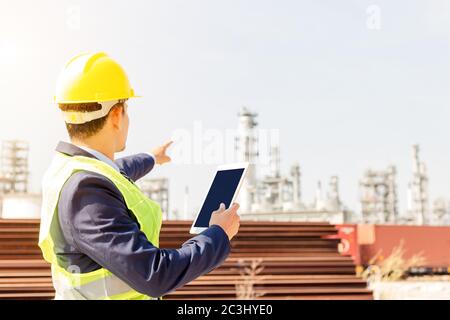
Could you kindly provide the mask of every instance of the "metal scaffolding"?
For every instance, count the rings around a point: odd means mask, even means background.
[[[29,176],[28,163],[29,146],[28,142],[17,140],[7,140],[2,142],[1,162],[0,179],[0,193],[4,194],[9,193],[28,193],[28,180]]]
[[[419,145],[412,145],[412,178],[408,186],[408,212],[409,218],[419,225],[427,224],[431,223],[428,199],[428,178],[425,163],[420,161],[419,152]]]
[[[360,197],[362,218],[362,222],[371,223],[391,223],[396,222],[398,214],[397,205],[396,171],[395,166],[390,166],[385,170],[377,171],[368,169],[365,173],[364,176],[360,181]]]
[[[252,209],[252,204],[257,201],[256,171],[256,167],[255,163],[257,162],[259,154],[257,149],[258,145],[257,135],[255,130],[257,125],[256,119],[257,113],[250,112],[246,107],[242,107],[238,114],[239,119],[238,132],[235,143],[235,150],[238,156],[238,161],[243,162],[249,162],[249,166],[247,170],[246,179],[244,180],[240,195],[241,210],[244,212],[250,212]]]
[[[141,180],[137,183],[143,193],[148,197],[159,204],[163,213],[163,219],[168,221],[171,217],[169,214],[169,183],[167,178],[157,178],[147,179],[149,178]]]
[[[261,174],[261,160],[258,164],[258,171],[253,163],[266,155],[259,152],[258,143],[265,140],[258,141],[256,118],[258,113],[250,112],[247,108],[243,107],[238,114],[239,118],[238,135],[236,141],[236,150],[240,161],[250,161],[249,171],[240,192],[241,211],[244,217],[248,217],[255,220],[266,219],[265,213],[273,213],[270,219],[279,220],[287,219],[285,213],[289,213],[289,219],[308,219],[315,214],[322,217],[326,216],[331,220],[338,215],[342,217],[344,209],[339,196],[338,176],[331,177],[326,196],[317,198],[314,204],[307,205],[302,202],[301,181],[301,171],[299,163],[294,163],[287,174],[282,174],[281,165],[280,149],[278,141],[267,141],[269,160],[266,174]]]

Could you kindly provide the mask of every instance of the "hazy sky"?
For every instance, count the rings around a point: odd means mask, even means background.
[[[366,168],[382,169],[391,164],[397,165],[400,209],[405,210],[407,182],[410,176],[412,143],[419,143],[429,171],[431,197],[443,196],[450,199],[450,151],[448,139],[450,131],[450,1],[263,1],[259,0],[223,1],[10,1],[0,0],[0,91],[1,95],[0,139],[24,139],[30,141],[32,190],[39,191],[41,178],[58,140],[67,138],[61,116],[52,101],[57,75],[66,61],[75,54],[87,51],[105,51],[123,64],[137,93],[144,97],[130,102],[131,126],[126,154],[148,150],[169,138],[175,129],[192,129],[195,121],[201,121],[205,127],[223,130],[237,127],[237,113],[242,104],[259,113],[260,127],[280,129],[282,165],[285,173],[292,162],[299,161],[303,174],[303,198],[307,203],[313,200],[316,182],[320,179],[326,184],[330,175],[339,175],[342,202],[357,210],[358,198],[358,181]],[[194,208],[201,204],[215,166],[171,164],[155,170],[152,175],[170,177],[172,207],[182,208],[184,187],[189,186],[191,193],[190,206]],[[375,9],[381,19],[374,22],[379,29],[366,26]]]

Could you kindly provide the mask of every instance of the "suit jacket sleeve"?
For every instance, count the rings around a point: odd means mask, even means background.
[[[142,153],[138,154],[121,158],[115,160],[115,162],[121,171],[126,172],[124,173],[134,181],[136,181],[144,176],[150,172],[153,168],[155,164],[154,158],[150,154]]]

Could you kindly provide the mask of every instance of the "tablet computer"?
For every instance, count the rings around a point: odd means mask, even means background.
[[[224,203],[227,209],[235,201],[240,187],[244,178],[248,167],[248,163],[238,163],[234,164],[222,165],[218,167],[215,175],[202,206],[198,214],[191,227],[190,232],[192,234],[196,234],[200,233],[209,227],[209,224],[212,212],[218,210],[220,203]]]

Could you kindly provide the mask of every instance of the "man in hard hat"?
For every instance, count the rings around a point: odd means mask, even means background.
[[[171,161],[166,151],[171,141],[155,149],[151,154],[143,153],[118,159],[113,158],[115,153],[125,149],[129,122],[127,100],[136,96],[121,65],[104,53],[78,55],[67,63],[59,79],[55,98],[63,114],[71,143],[59,142],[54,157],[43,179],[43,198],[39,244],[45,259],[52,264],[52,277],[57,299],[146,299],[157,298],[187,283],[219,266],[230,253],[230,240],[237,232],[239,227],[238,204],[233,204],[227,211],[222,204],[212,215],[209,229],[183,243],[179,249],[163,249],[158,247],[162,216],[160,206],[141,192],[134,182],[151,171],[155,164],[161,164]]]

